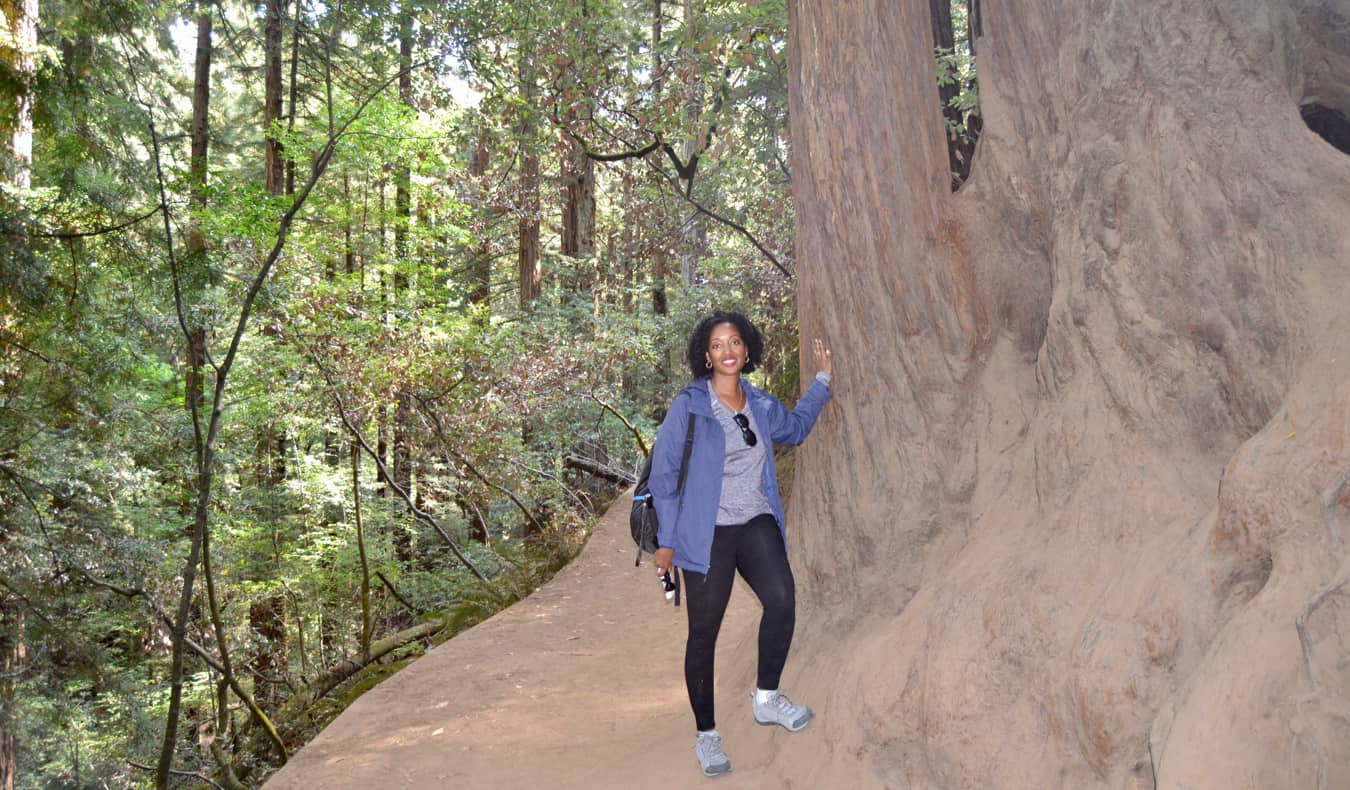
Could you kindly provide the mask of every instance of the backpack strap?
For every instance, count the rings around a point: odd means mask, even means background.
[[[687,477],[688,467],[694,441],[695,424],[692,413],[688,415],[688,426],[677,485],[677,491],[678,497],[677,510],[682,509],[682,505],[685,481]]]
[[[688,416],[688,427],[677,485],[678,498],[677,503],[677,515],[682,509],[684,489],[691,454],[694,441],[695,425],[692,412]],[[674,607],[680,607],[680,599],[681,575],[676,568],[672,568],[672,580],[674,587]]]

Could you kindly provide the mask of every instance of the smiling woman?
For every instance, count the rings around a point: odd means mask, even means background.
[[[795,627],[795,584],[786,551],[785,522],[770,443],[801,444],[830,396],[832,354],[823,341],[815,340],[816,380],[790,413],[777,399],[745,381],[741,374],[752,372],[762,359],[763,337],[743,314],[718,312],[702,320],[690,334],[686,356],[694,380],[676,398],[658,434],[649,483],[661,527],[654,563],[659,576],[680,568],[687,597],[689,621],[685,660],[685,681],[698,732],[694,749],[703,774],[714,777],[732,769],[715,726],[713,688],[715,644],[737,572],[747,581],[764,607],[759,632],[758,682],[752,696],[752,712],[757,722],[797,731],[807,726],[814,715],[810,708],[792,703],[778,688]],[[683,494],[677,489],[683,444],[692,420],[694,439]]]

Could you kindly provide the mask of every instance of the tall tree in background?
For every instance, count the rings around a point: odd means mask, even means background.
[[[415,298],[411,291],[408,271],[415,262],[410,257],[409,237],[413,220],[411,188],[412,167],[408,159],[402,159],[395,165],[394,252],[393,300],[395,311],[402,313],[412,309]],[[411,450],[412,412],[408,393],[400,386],[394,394],[392,465],[392,482],[407,492],[412,491],[412,459]],[[398,11],[398,54],[396,64],[399,102],[413,118],[417,110],[413,92],[413,12],[409,0],[401,0]],[[398,530],[394,536],[397,557],[406,563],[412,559],[411,538],[405,530]]]
[[[562,187],[561,254],[575,258],[586,258],[595,254],[596,216],[596,198],[595,165],[578,139],[569,137],[565,141],[565,152],[560,159],[560,182]],[[564,103],[564,125],[570,127],[578,125],[582,114],[593,115],[593,109],[577,85],[576,67],[571,58],[580,55],[586,59],[593,58],[597,31],[593,30],[587,1],[570,3],[572,22],[564,33],[564,39],[570,43],[561,79]]]
[[[283,49],[290,0],[267,0],[263,22],[264,70],[263,140],[265,192],[273,196],[294,195],[294,181],[287,176],[292,170],[280,137],[283,116],[294,124],[296,109],[293,101],[287,109]],[[254,650],[251,670],[259,691],[256,696],[260,704],[272,708],[280,698],[282,681],[288,662],[288,631],[285,620],[286,600],[282,590],[273,585],[267,593],[252,600],[249,607],[250,628],[259,644],[274,645],[278,648]],[[264,584],[277,575],[276,532],[282,529],[285,522],[282,504],[285,500],[283,488],[287,475],[287,437],[285,424],[278,420],[262,426],[259,435],[257,482],[265,494],[260,512],[266,529],[273,533],[273,538],[254,560],[258,565],[257,582]],[[292,35],[299,37],[299,14],[298,7]],[[274,330],[265,323],[263,332],[274,335]],[[291,96],[295,96],[296,86],[291,85]]]
[[[264,65],[264,104],[263,109],[265,190],[272,195],[280,195],[285,193],[285,162],[282,151],[282,144],[276,132],[276,126],[280,123],[283,113],[284,90],[282,77],[283,59],[282,55],[288,0],[266,0],[265,13],[263,21]]]
[[[522,311],[529,311],[542,292],[542,272],[541,263],[539,169],[537,108],[535,102],[538,92],[535,44],[529,41],[522,43],[517,65],[521,90],[519,103],[516,108],[518,150],[517,161],[519,172],[516,203],[518,246],[517,262],[519,282],[519,306]]]
[[[190,135],[189,176],[191,190],[189,223],[185,233],[185,263],[191,269],[202,271],[208,266],[206,238],[202,228],[208,197],[208,160],[210,137],[209,115],[212,54],[213,50],[212,35],[214,10],[210,2],[199,2],[196,20],[196,38]],[[203,368],[206,364],[206,330],[195,319],[187,332],[187,360],[185,378],[185,407],[190,414],[202,406],[204,395]]]
[[[4,14],[12,44],[0,48],[4,60],[13,71],[19,83],[12,116],[8,110],[1,116],[12,124],[6,141],[10,156],[6,166],[11,175],[9,180],[17,186],[26,188],[30,185],[33,148],[33,104],[39,10],[39,0],[4,0],[0,5],[0,11]]]
[[[663,45],[664,31],[663,0],[652,0],[653,12],[651,26],[652,92],[656,95],[663,93],[667,79]],[[662,244],[651,245],[649,251],[651,276],[651,291],[652,309],[655,314],[664,316],[669,313],[668,299],[666,290],[668,247]],[[632,255],[633,243],[632,238],[627,238],[624,247],[626,254]],[[634,233],[635,226],[625,223],[625,234]],[[629,189],[631,181],[625,178],[625,194],[631,197]],[[625,206],[632,206],[631,200],[625,200]]]
[[[1350,238],[1350,160],[1303,127],[1296,108],[1311,96],[1350,110],[1350,42],[1320,0],[985,4],[979,75],[985,124],[969,181],[952,195],[940,99],[933,80],[928,2],[792,2],[792,114],[802,337],[825,336],[841,349],[832,408],[799,458],[792,506],[807,615],[799,630],[807,696],[865,687],[855,718],[885,726],[841,732],[828,768],[817,753],[778,754],[772,771],[829,778],[834,786],[1329,787],[1350,783],[1345,721],[1346,547],[1350,518],[1350,428],[1345,419]]]
[[[6,181],[23,190],[30,186],[33,149],[33,91],[36,68],[34,54],[36,49],[39,7],[37,0],[0,1],[0,10],[5,16],[12,45],[0,47],[0,56],[18,78],[17,94],[13,107],[0,112],[0,130],[7,130],[7,156],[4,162]],[[15,678],[23,672],[26,652],[25,614],[12,589],[0,589],[0,790],[13,790],[16,771],[16,743],[13,708]],[[7,321],[0,317],[0,329],[7,329]],[[5,516],[5,508],[0,505],[0,517]],[[0,543],[6,542],[6,536],[0,535]]]

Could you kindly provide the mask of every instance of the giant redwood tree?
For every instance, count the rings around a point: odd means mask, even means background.
[[[1300,103],[1350,112],[1350,5],[1342,0],[984,0],[979,72],[984,126],[969,182],[951,194],[926,2],[792,2],[791,103],[802,336],[827,335],[837,350],[837,399],[799,462],[792,516],[800,592],[806,597],[798,664],[808,676],[801,697],[837,702],[820,723],[833,749],[784,751],[772,765],[804,786],[975,787],[1342,787],[1350,785],[1350,583],[1350,160],[1303,126]]]

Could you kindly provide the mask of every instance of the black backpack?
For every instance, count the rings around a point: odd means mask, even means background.
[[[630,517],[630,530],[637,549],[635,560],[635,567],[639,566],[643,552],[655,553],[659,547],[657,538],[659,526],[648,484],[653,459],[649,453],[645,461],[635,486]],[[688,424],[688,429],[685,441],[677,486],[677,491],[681,501],[693,444],[695,423],[691,414]],[[672,581],[675,586],[675,604],[679,605],[679,593],[677,575],[672,575]]]

